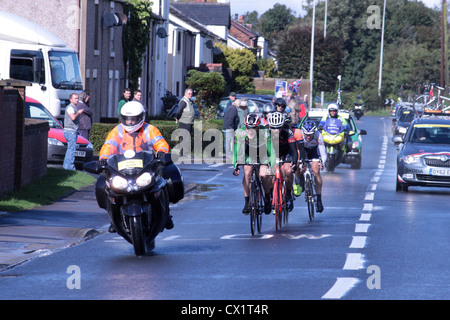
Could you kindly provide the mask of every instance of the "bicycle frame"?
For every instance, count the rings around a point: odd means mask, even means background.
[[[275,175],[274,179],[274,183],[272,203],[275,213],[275,224],[276,230],[280,229],[283,222],[287,224],[288,218],[288,213],[286,199],[286,188],[285,181],[283,175],[281,171],[281,165],[288,162],[282,161],[277,159],[277,166]]]
[[[303,173],[304,177],[305,185],[305,200],[307,204],[308,208],[308,214],[311,221],[314,219],[314,215],[316,199],[316,194],[314,185],[315,183],[315,178],[313,172],[312,174],[311,164],[312,160],[307,159],[306,161],[305,159],[305,169]]]

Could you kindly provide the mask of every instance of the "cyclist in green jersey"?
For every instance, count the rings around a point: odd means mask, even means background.
[[[272,183],[268,165],[273,167],[276,163],[276,155],[273,148],[270,136],[270,131],[265,126],[261,125],[261,118],[256,114],[252,113],[247,115],[244,122],[245,126],[236,130],[233,160],[233,164],[235,168],[233,172],[235,176],[239,175],[240,170],[239,165],[243,164],[244,172],[243,187],[245,202],[244,208],[242,212],[247,215],[250,211],[249,199],[250,193],[250,179],[252,170],[252,166],[244,164],[258,163],[261,164],[259,172],[265,194],[265,213],[268,214],[271,212],[271,200],[270,191]]]

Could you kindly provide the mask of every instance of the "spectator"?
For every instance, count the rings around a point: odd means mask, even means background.
[[[66,108],[64,118],[64,136],[67,141],[67,148],[63,164],[63,168],[67,170],[71,170],[75,171],[75,156],[77,140],[77,131],[79,127],[79,116],[83,113],[84,109],[78,109],[77,106],[79,99],[78,94],[72,93],[69,98],[70,104]]]
[[[248,101],[245,99],[241,99],[239,105],[238,109],[239,123],[239,128],[243,127],[245,125],[244,123],[245,117],[249,114],[248,107]],[[238,98],[235,102],[239,100]]]
[[[238,127],[239,123],[239,119],[237,111],[237,108],[235,104],[236,100],[236,95],[233,91],[230,95],[230,100],[225,110],[223,121],[223,125],[222,130],[224,133],[224,144],[225,154],[227,159],[231,159],[233,155],[234,139],[234,135],[235,131]]]
[[[179,124],[179,128],[187,129],[189,133],[192,133],[192,130],[195,116],[195,112],[193,104],[191,100],[193,93],[193,89],[187,88],[185,91],[184,97],[179,101],[179,105],[177,111],[176,118]]]
[[[127,88],[126,87],[123,91],[123,95],[120,98],[118,104],[118,108],[117,115],[120,123],[120,114],[122,106],[127,102],[129,102],[131,97],[131,89]]]
[[[91,93],[89,90],[85,90],[80,94],[79,99],[77,106],[78,109],[82,109],[84,110],[79,117],[79,123],[78,134],[83,137],[89,140],[89,135],[92,128],[92,117],[93,111],[91,107],[90,109],[89,102],[91,97]]]
[[[132,101],[136,101],[141,102],[142,92],[138,89],[134,91],[134,93]]]

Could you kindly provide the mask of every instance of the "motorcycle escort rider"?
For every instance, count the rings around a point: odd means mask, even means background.
[[[358,94],[355,101],[353,101],[353,112],[356,118],[358,119],[363,116],[364,112],[365,103],[364,102],[362,99],[360,94]]]
[[[324,130],[332,134],[337,134],[344,131],[347,132],[349,131],[349,126],[346,120],[337,113],[339,109],[337,105],[333,103],[328,106],[327,110],[328,114],[323,117],[320,121],[318,126],[320,130]]]
[[[158,157],[165,153],[169,153],[169,146],[167,142],[161,134],[158,128],[145,122],[145,110],[142,104],[137,101],[131,101],[124,104],[121,110],[120,119],[120,123],[110,131],[99,153],[99,166],[105,167],[109,158],[115,154],[122,154],[128,150],[132,150],[136,152],[141,151],[155,151]],[[174,225],[172,220],[172,216],[169,216],[165,229],[172,229]],[[111,218],[111,225],[109,229],[110,232],[116,232]],[[101,190],[102,186],[96,184],[96,189]],[[99,178],[97,184],[102,184]]]
[[[271,137],[273,146],[278,158],[284,162],[281,167],[281,171],[285,179],[286,185],[286,197],[288,212],[292,211],[294,207],[294,199],[292,194],[293,184],[293,174],[297,169],[298,153],[294,133],[291,128],[287,128],[285,125],[286,114],[278,111],[269,114],[268,120],[271,133]]]
[[[261,124],[261,119],[257,114],[251,113],[245,117],[244,122],[245,126],[238,129],[235,135],[235,143],[233,159],[233,164],[235,168],[232,175],[238,176],[240,171],[239,165],[243,164],[244,172],[244,177],[242,182],[245,202],[242,212],[247,215],[251,210],[249,202],[250,192],[250,182],[252,170],[252,166],[244,164],[245,163],[260,163],[259,173],[265,194],[264,212],[269,215],[271,208],[271,177],[269,173],[268,163],[273,167],[276,163],[275,153],[272,146],[269,129]]]

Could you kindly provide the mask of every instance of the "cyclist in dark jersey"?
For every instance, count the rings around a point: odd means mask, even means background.
[[[292,194],[293,182],[293,174],[297,169],[297,163],[298,157],[296,141],[293,130],[285,126],[286,114],[277,111],[270,114],[268,120],[271,133],[272,143],[278,159],[287,162],[282,164],[281,171],[284,177],[286,184],[286,197],[288,210],[292,211],[294,206],[293,201],[294,199]]]
[[[246,116],[244,122],[245,126],[236,130],[234,151],[233,156],[233,164],[235,168],[233,172],[235,176],[239,175],[239,165],[243,163],[244,173],[244,177],[242,182],[243,186],[245,202],[244,209],[241,211],[245,214],[250,213],[249,197],[250,195],[250,181],[252,170],[252,166],[244,164],[257,163],[261,164],[259,172],[265,194],[265,213],[269,214],[271,210],[271,197],[270,193],[271,185],[271,178],[269,174],[268,165],[274,166],[276,163],[276,159],[271,140],[269,129],[261,124],[261,118],[256,114],[251,113]]]

